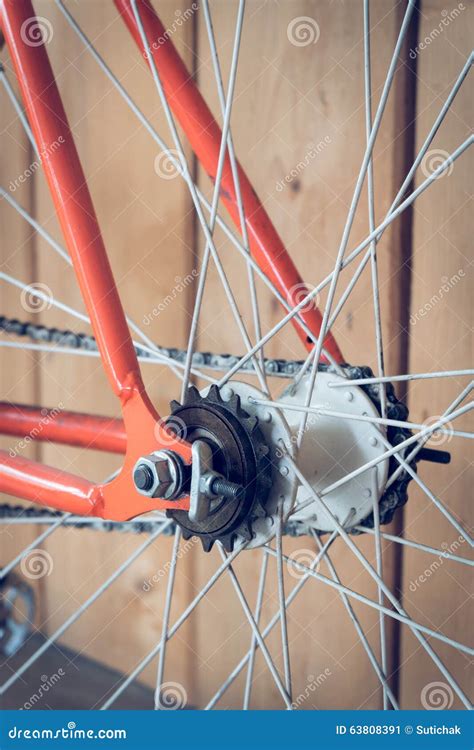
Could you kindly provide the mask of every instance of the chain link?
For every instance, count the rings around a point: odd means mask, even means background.
[[[91,351],[98,351],[97,343],[93,336],[82,333],[76,333],[66,330],[61,330],[39,324],[24,322],[4,316],[0,316],[0,329],[15,336],[26,337],[37,343],[49,343],[68,348]],[[216,354],[208,352],[193,352],[192,366],[221,371],[228,371],[237,364],[242,357],[229,354]],[[288,378],[293,377],[304,362],[300,361],[279,359],[264,359],[265,372],[269,375]],[[183,365],[185,364],[187,352],[182,349],[156,346],[156,353]],[[135,349],[137,356],[153,359],[155,353],[136,345]],[[242,365],[241,372],[254,371],[254,363],[250,360]]]

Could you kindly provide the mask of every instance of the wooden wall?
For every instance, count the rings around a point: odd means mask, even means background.
[[[232,124],[236,151],[308,284],[316,284],[332,267],[364,149],[362,10],[358,3],[304,0],[270,3],[248,0]],[[160,344],[186,346],[195,288],[192,284],[146,326],[142,321],[189,272],[198,267],[204,249],[183,182],[156,174],[160,150],[116,93],[50,0],[36,0],[37,13],[50,19],[54,33],[48,48],[88,179],[125,310]],[[413,371],[469,366],[467,278],[417,326],[399,325],[439,288],[441,278],[468,267],[467,228],[468,167],[457,163],[453,175],[444,178],[423,198],[413,217],[413,263],[407,265],[412,249],[404,224],[398,223],[380,242],[379,266],[387,373],[401,372],[407,358]],[[304,707],[380,708],[382,698],[378,683],[337,593],[311,581],[288,614],[296,696],[307,686],[308,675],[331,674]],[[377,218],[384,216],[400,183],[414,138],[419,147],[469,51],[468,24],[459,19],[417,57],[417,79],[410,78],[408,46],[386,111],[374,159]],[[145,591],[144,583],[167,564],[172,540],[162,538],[64,635],[64,643],[127,672],[153,647],[160,635],[165,586],[162,582]],[[191,704],[202,705],[220,685],[250,642],[250,632],[228,579],[220,581],[168,649],[166,678],[185,684]],[[54,562],[53,573],[40,583],[38,626],[50,633],[141,543],[135,535],[101,534],[69,529],[56,532],[44,545]],[[118,412],[97,359],[2,352],[2,398],[114,415]],[[110,2],[90,0],[69,6],[76,19],[165,140],[170,140],[152,80]],[[389,586],[402,585],[407,607],[417,619],[445,621],[450,634],[462,641],[466,630],[464,573],[445,563],[437,575],[438,601],[430,584],[412,596],[409,583],[419,575],[421,552],[403,554],[389,543],[384,550],[384,573]],[[59,300],[84,310],[71,269],[5,205],[1,205],[2,257],[6,270],[24,280],[45,282]],[[370,274],[364,274],[334,327],[348,362],[376,366]],[[394,683],[401,663],[400,695],[403,706],[418,707],[422,687],[438,675],[410,636],[387,625]],[[228,312],[217,274],[211,267],[197,344],[203,350],[241,352],[243,342]],[[393,0],[371,0],[374,105],[378,101],[405,7]],[[219,111],[204,20],[197,14],[178,28],[173,38],[216,115]],[[458,439],[454,464],[422,473],[445,502],[465,522],[468,456]],[[414,490],[404,515],[408,537],[436,545],[453,541],[453,531],[420,493]],[[219,563],[218,553],[203,555],[196,545],[180,560],[171,619],[179,614]],[[32,449],[41,460],[100,480],[117,467],[117,461],[101,454],[43,445]],[[31,150],[2,92],[6,147],[0,153],[3,181],[8,183],[32,161]],[[463,384],[446,382],[410,387],[409,400],[414,422],[442,412]],[[43,176],[38,173],[14,195],[59,240],[60,234]],[[250,331],[251,317],[243,264],[224,237],[217,232],[217,246]],[[226,81],[232,45],[236,2],[217,0],[211,7]],[[433,146],[449,151],[466,136],[471,104],[464,90]],[[167,413],[167,401],[179,396],[179,381],[163,367],[143,367],[150,395],[162,413]],[[342,581],[374,599],[377,591],[341,543],[332,553]],[[288,43],[287,26],[298,15],[316,19],[320,32],[317,44],[301,47]],[[253,705],[262,708],[279,707],[277,690],[258,656]],[[237,565],[250,603],[254,603],[261,552],[245,554]],[[302,353],[290,328],[268,345],[267,355],[300,359]],[[422,0],[418,34],[421,39],[438,23],[443,9],[440,0]],[[1,559],[6,560],[35,534],[34,529],[2,535]],[[281,317],[281,310],[258,282],[264,331]],[[378,647],[378,617],[370,609],[354,606],[374,649]],[[51,309],[33,316],[34,320],[82,331],[84,325]],[[320,142],[325,145],[298,178],[278,190],[278,183]],[[166,26],[189,5],[185,1],[161,0],[155,3]],[[349,243],[352,247],[367,234],[367,201],[364,193]],[[274,566],[270,564],[269,585],[264,604],[264,621],[278,604]],[[16,292],[1,285],[2,311],[23,315]],[[240,707],[242,678],[225,695],[221,707]],[[442,657],[463,675],[463,659],[446,648]],[[278,629],[267,643],[281,666]],[[360,539],[361,550],[373,561],[373,538]],[[313,548],[309,539],[288,540],[288,549]],[[203,191],[211,193],[206,175],[195,172]],[[413,127],[413,79],[416,83],[416,133]],[[153,685],[154,664],[143,675]],[[341,276],[341,285],[350,278],[349,270]]]

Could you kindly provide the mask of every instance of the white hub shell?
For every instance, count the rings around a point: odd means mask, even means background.
[[[316,493],[320,493],[330,485],[384,453],[385,449],[380,437],[383,427],[373,423],[325,415],[321,413],[308,413],[305,433],[297,459],[298,467]],[[389,462],[386,458],[321,498],[340,524],[350,528],[364,520],[373,511],[374,495],[377,503],[383,493],[387,478]],[[370,399],[360,387],[350,385],[350,381],[332,373],[318,372],[310,407],[360,416],[380,417],[379,413]],[[308,529],[331,532],[335,529],[334,518],[315,500],[303,509],[292,514],[291,519],[300,522]],[[298,385],[294,393],[286,392],[281,399],[290,405],[306,406],[310,376],[305,376]],[[298,431],[304,412],[282,409],[293,434],[292,442],[296,446]],[[296,504],[304,503],[312,497],[308,489],[300,485],[297,492]],[[329,387],[334,382],[347,383],[346,387]],[[352,518],[346,521],[353,508]]]

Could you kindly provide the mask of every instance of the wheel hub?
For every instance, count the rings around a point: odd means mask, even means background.
[[[323,493],[323,500],[330,512],[325,511],[316,500],[307,504],[312,495],[306,487],[300,485],[297,493],[296,504],[306,505],[303,509],[294,513],[291,519],[306,528],[324,532],[331,532],[336,528],[334,519],[350,528],[362,522],[373,510],[374,502],[378,503],[385,489],[389,465],[388,459],[382,460],[370,469],[356,475],[330,493],[324,494],[328,487],[356,471],[365,464],[379,458],[386,450],[381,438],[380,426],[369,421],[353,419],[337,415],[346,414],[350,417],[376,418],[380,416],[376,406],[360,387],[352,385],[347,379],[329,372],[319,372],[309,406],[316,411],[308,414],[305,430],[298,456],[298,466],[316,494]],[[290,406],[299,407],[306,405],[310,380],[308,375],[300,381],[296,389],[290,390],[281,399]],[[296,443],[303,413],[299,411],[289,409],[284,412]],[[333,387],[340,382],[345,387]]]
[[[289,442],[290,434],[282,415],[271,415],[252,401],[264,396],[259,390],[242,383],[233,382],[231,387],[220,389],[214,385],[200,393],[194,386],[189,389],[183,405],[173,400],[168,424],[171,428],[178,429],[188,442],[203,441],[212,449],[212,468],[226,480],[242,487],[244,492],[234,498],[218,496],[211,503],[209,515],[201,521],[192,520],[186,511],[168,511],[168,515],[181,526],[184,537],[199,536],[205,551],[210,550],[215,541],[219,540],[227,550],[232,550],[237,543],[252,547],[259,546],[269,540],[275,532],[274,518],[279,502],[283,502],[285,510],[289,511],[295,480],[283,475],[270,450],[278,438]]]

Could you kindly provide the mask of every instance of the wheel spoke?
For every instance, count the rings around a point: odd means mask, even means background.
[[[363,646],[368,656],[370,662],[384,690],[384,695],[387,695],[394,709],[398,710],[399,706],[387,681],[386,671],[383,667],[381,668],[378,662],[356,615],[347,595],[343,591],[339,591],[341,599],[352,621]],[[341,582],[336,570],[328,553],[326,551],[324,558],[330,572],[333,581],[340,584]],[[320,550],[322,549],[323,545],[318,535],[313,532],[311,532]]]
[[[32,549],[36,548],[50,536],[51,536],[54,531],[65,523],[67,519],[71,517],[72,513],[68,513],[63,516],[55,520],[53,524],[39,535],[29,544],[12,560],[0,570],[0,581],[18,565]]]
[[[0,688],[0,695],[4,694],[38,659],[51,645],[55,643],[58,639],[117,579],[121,574],[127,570],[130,566],[158,537],[173,522],[170,520],[164,523],[148,537],[146,541],[138,547],[90,597],[49,637],[42,644],[6,681]]]
[[[243,548],[234,550],[220,566],[182,614],[175,622],[168,632],[167,640],[171,639],[181,626],[189,617],[200,602],[228,567],[232,563]],[[143,658],[135,668],[123,681],[101,707],[101,710],[107,710],[133,681],[137,678],[150,662],[157,656],[161,649],[161,641]]]
[[[445,411],[442,418],[445,423],[450,416],[454,419],[455,410],[465,399],[470,394],[474,387],[474,381],[471,381],[461,393],[454,400]],[[429,434],[417,443],[413,449],[405,459],[408,464],[412,462],[429,438]],[[386,485],[386,489],[388,489],[403,471],[403,467],[399,466],[388,479]]]
[[[237,305],[218,255],[212,236],[217,208],[220,180],[226,152],[226,140],[227,132],[222,134],[214,195],[217,196],[213,202],[210,225],[207,224],[186,159],[176,125],[163,88],[154,57],[152,53],[137,5],[137,0],[131,0],[131,5],[143,47],[147,54],[153,79],[159,96],[172,137],[174,145],[179,155],[180,167],[190,192],[200,224],[206,240],[206,248],[203,259],[199,283],[203,289],[205,278],[205,270],[207,266],[206,258],[210,251],[226,295],[231,310],[247,351],[251,351],[251,343]],[[244,1],[240,0],[239,5],[239,20],[236,30],[233,58],[233,77],[235,78],[242,24]],[[251,357],[261,385],[265,391],[265,379],[255,355],[251,352]],[[199,310],[202,299],[198,289],[194,311]],[[228,110],[228,120],[230,117],[232,96],[227,96]]]
[[[328,323],[340,274],[342,270],[344,258],[367,171],[369,167],[373,149],[394,77],[399,56],[410,20],[415,7],[415,0],[408,0],[407,7],[389,67],[380,99],[370,133],[348,213],[336,259],[335,265],[330,283],[319,336],[311,361],[312,367],[305,403],[306,407],[310,405],[313,396],[322,350],[322,344],[328,331]],[[304,438],[307,420],[307,413],[302,414],[297,437],[297,451],[299,451]],[[376,240],[375,236],[370,240],[369,246]]]
[[[181,538],[181,528],[177,526],[175,532],[174,542],[173,547],[164,609],[162,627],[162,634],[160,644],[160,650],[158,664],[154,704],[156,710],[162,708],[161,695],[161,688],[163,681],[166,653],[166,647],[168,639],[168,629],[172,598],[173,594],[178,554]]]
[[[246,680],[243,704],[243,710],[249,710],[255,658],[257,646],[257,640],[254,632],[252,636],[250,651],[250,657],[247,670]],[[259,624],[263,602],[268,564],[268,556],[264,553],[262,560],[260,576],[254,618],[258,626]]]
[[[474,143],[474,136],[470,136],[453,152],[449,155],[447,159],[435,170],[391,213],[381,223],[375,230],[371,233],[342,261],[341,270],[351,263],[363,250],[397,218],[451,165]],[[319,284],[306,295],[296,306],[256,343],[254,347],[235,364],[218,383],[219,387],[223,385],[257,352],[269,341],[304,307],[331,282],[334,276],[334,270]]]
[[[395,457],[400,465],[420,487],[426,495],[431,501],[465,540],[472,546],[474,546],[474,541],[459,523],[455,517],[431,491],[423,481],[407,462],[396,452]],[[389,446],[391,444],[381,435],[381,440],[385,447]]]
[[[172,163],[179,175],[183,177],[180,163],[174,150],[170,149],[162,139],[119,81],[70,13],[61,0],[55,0],[56,4],[71,27],[75,32],[128,106],[167,157]],[[246,264],[251,266],[252,270],[264,283],[287,311],[292,311],[291,306],[275,287],[272,282],[260,268],[252,256],[248,256],[247,250],[241,243],[236,235],[218,213],[215,220],[229,240],[245,260]],[[212,206],[196,185],[195,187],[201,205],[210,215]],[[315,342],[316,338],[297,311],[296,316],[299,324],[311,340]],[[343,373],[326,350],[323,350],[325,355],[341,375]]]
[[[329,517],[342,538],[372,578],[381,588],[386,597],[397,611],[396,613],[377,603],[371,602],[370,606],[374,606],[381,611],[406,623],[419,642],[435,663],[466,706],[470,706],[469,701],[460,687],[422,634],[423,632],[447,643],[464,652],[474,654],[474,650],[420,624],[414,622],[407,614],[391,591],[370,564],[354,543],[346,531],[337,520],[321,497],[321,494],[317,494],[300,471],[291,457],[287,455],[287,460],[292,464],[294,472],[302,484]],[[313,577],[320,575],[313,572]],[[336,583],[331,580],[332,585]]]
[[[375,332],[378,372],[379,377],[384,377],[384,364],[379,285],[377,263],[377,239],[375,238],[369,246],[370,252]],[[371,107],[372,97],[370,37],[370,15],[369,0],[364,0],[364,79],[365,101],[366,133],[366,141],[369,145],[372,128],[372,111]],[[369,231],[373,232],[375,228],[375,212],[374,189],[373,160],[371,153],[368,164],[367,175],[368,208],[369,220]],[[381,416],[386,417],[386,393],[385,386],[380,387],[380,400]],[[384,691],[384,700],[386,705],[386,695]]]
[[[440,558],[444,558],[450,560],[473,567],[474,565],[474,561],[470,560],[447,551],[449,548],[459,544],[458,540],[447,546],[447,549],[439,549],[411,540],[398,536],[383,532],[379,532],[382,538],[395,543],[407,546],[413,549],[417,549],[424,552],[434,555]],[[357,524],[354,529],[362,533],[375,534],[374,530]]]
[[[291,672],[289,646],[288,642],[287,617],[285,602],[285,592],[283,568],[283,560],[282,556],[283,552],[283,504],[280,503],[276,534],[277,565],[278,591],[280,610],[280,620],[285,679],[285,684],[287,692],[291,699],[292,693]]]
[[[233,683],[245,666],[253,657],[254,649],[251,649],[241,660],[215,694],[206,707],[206,711],[212,709],[222,696],[229,686]],[[302,588],[310,576],[310,572],[317,566],[324,553],[334,541],[338,535],[337,532],[333,532],[329,537],[324,546],[323,551],[316,555],[308,571],[294,587],[288,596],[285,603],[287,609],[291,603]],[[267,625],[263,631],[262,636],[265,639],[279,620],[280,616],[280,610],[278,610]],[[266,546],[264,550],[267,555],[275,552]]]
[[[240,182],[231,129],[229,124],[227,140],[227,145],[238,209],[241,235],[246,253],[250,257],[250,250],[246,219],[242,197]],[[204,0],[203,5],[204,15],[213,64],[214,72],[222,116],[225,122],[226,105],[221,68],[216,43],[208,0]],[[255,283],[255,276],[250,264],[247,261],[247,272],[255,335],[255,340],[259,340],[262,334],[259,307]],[[265,376],[264,359],[264,352],[263,347],[259,352],[260,367]]]
[[[336,411],[322,407],[314,406],[306,407],[302,405],[292,404],[285,401],[251,398],[252,403],[261,404],[276,409],[284,411],[303,411],[309,414],[323,415],[340,419],[346,419],[365,422],[387,426],[392,426],[401,427],[412,430],[415,429],[422,429],[427,425],[424,423],[417,423],[400,420],[389,419],[380,417],[374,417],[367,415],[360,415]],[[474,433],[441,428],[437,431],[442,434],[470,439],[474,438]],[[352,379],[349,384],[352,385]]]
[[[288,709],[291,710],[292,708],[291,698],[284,686],[259,629],[252,614],[249,606],[240,584],[231,564],[226,568],[244,612],[255,636],[257,643],[260,648],[277,687]],[[224,561],[228,559],[227,555],[222,547],[219,546],[220,553]]]

